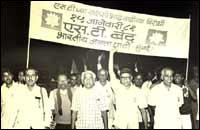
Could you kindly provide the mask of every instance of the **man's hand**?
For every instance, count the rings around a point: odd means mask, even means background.
[[[55,129],[56,125],[56,122],[55,121],[51,121],[50,125],[50,129]]]

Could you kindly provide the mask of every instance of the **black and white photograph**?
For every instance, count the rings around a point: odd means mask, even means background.
[[[111,0],[103,1],[75,1],[1,1],[1,129],[199,129],[199,1],[195,0],[188,1],[180,0],[171,1],[151,0],[141,0],[115,1]]]

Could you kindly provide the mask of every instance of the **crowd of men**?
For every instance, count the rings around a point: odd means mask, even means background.
[[[125,68],[118,69],[116,74],[113,59],[115,51],[113,49],[109,54],[109,65],[107,70],[101,66],[102,54],[98,58],[98,62],[97,66],[98,70],[97,75],[90,70],[86,70],[80,74],[72,74],[69,78],[66,73],[59,73],[56,80],[57,82],[57,88],[53,90],[48,94],[45,88],[39,86],[37,83],[39,77],[36,69],[29,68],[23,72],[19,72],[18,78],[18,82],[14,82],[12,73],[8,70],[2,72],[2,79],[4,82],[1,87],[1,128],[4,129],[11,128],[15,129],[19,128],[24,129],[79,129],[108,129],[160,129],[166,129],[170,128],[179,129],[186,129],[199,128],[199,75],[198,66],[194,71],[194,77],[190,82],[184,81],[184,76],[181,72],[177,72],[168,67],[163,68],[160,73],[160,77],[155,81],[152,81],[155,79],[152,73],[148,72],[145,76],[140,72],[133,73],[133,69]]]

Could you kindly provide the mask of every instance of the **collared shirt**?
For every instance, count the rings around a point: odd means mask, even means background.
[[[21,96],[23,99],[19,101],[18,101],[20,105],[19,114],[16,124],[17,128],[22,128],[30,129],[28,128],[39,129],[39,128],[41,129],[45,128],[45,127],[50,125],[51,119],[51,113],[49,105],[49,100],[48,98],[46,89],[38,86],[37,85],[33,86],[33,89],[31,90],[25,85]]]
[[[142,109],[147,107],[147,104],[145,96],[143,92],[138,88],[132,85],[128,88],[127,88],[121,84],[116,84],[114,85],[118,85],[118,89],[115,89],[116,106],[116,110],[114,124],[116,126],[123,129],[130,128],[135,128],[135,129],[139,128],[138,123],[139,121],[138,107]]]
[[[109,112],[108,113],[108,118],[114,118],[114,114],[115,110],[114,106],[115,102],[115,99],[113,91],[111,87],[111,85],[109,81],[106,81],[106,84],[103,86],[98,80],[95,84],[95,86],[98,90],[99,88],[99,91],[103,91],[103,93],[104,93],[106,97],[106,101]]]
[[[155,115],[154,119],[155,121],[154,128],[158,129],[158,128],[162,129],[163,128],[174,128],[176,129],[181,128],[181,122],[179,108],[183,103],[183,96],[182,89],[178,86],[174,84],[171,84],[169,91],[163,83],[162,81],[161,83],[153,87],[151,90],[148,103],[153,106],[156,106],[155,111]]]
[[[73,97],[71,110],[79,112],[78,113],[77,115],[76,128],[79,129],[83,128],[94,129],[103,129],[104,127],[103,121],[101,113],[102,111],[106,111],[107,107],[106,106],[106,100],[104,95],[101,91],[97,91],[94,86],[93,88],[88,89],[86,88],[82,88],[81,91],[77,91]]]
[[[49,96],[50,102],[51,110],[55,110],[56,114],[55,119],[56,123],[61,124],[71,124],[71,102],[68,95],[67,89],[63,90],[60,89],[61,98],[62,102],[62,115],[59,115],[58,111],[58,107],[57,94],[58,89],[55,89],[51,91],[50,94],[50,98]]]
[[[18,100],[16,99],[18,99],[20,94],[19,94],[21,86],[13,81],[12,85],[8,88],[5,83],[1,86],[1,128],[4,129],[8,129],[15,128],[14,123],[15,125],[15,120],[17,113],[18,109],[17,108]]]
[[[72,94],[73,96],[75,92],[82,88],[82,85],[78,86],[78,85],[73,86],[75,87],[71,87]]]

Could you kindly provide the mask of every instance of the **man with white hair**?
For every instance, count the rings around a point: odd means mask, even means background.
[[[150,93],[148,102],[151,107],[152,105],[155,109],[154,124],[154,129],[177,129],[181,129],[181,116],[179,111],[179,107],[181,107],[183,103],[183,94],[181,88],[173,83],[173,75],[174,71],[170,68],[166,67],[167,68],[163,68],[161,72],[161,76],[162,82],[156,85],[152,88]]]
[[[106,110],[107,110],[106,100],[104,95],[101,91],[97,91],[94,86],[95,86],[95,82],[96,76],[92,71],[86,71],[82,73],[81,78],[82,83],[84,87],[80,90],[82,91],[76,91],[73,97],[72,104],[72,108],[71,106],[72,112],[72,129],[76,128],[77,129],[107,129],[108,127],[107,118],[107,114]]]

